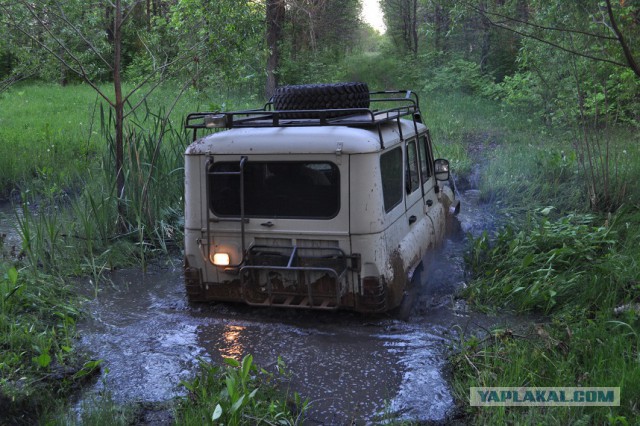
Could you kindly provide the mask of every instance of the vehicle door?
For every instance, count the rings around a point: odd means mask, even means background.
[[[419,156],[420,176],[423,198],[423,213],[430,221],[433,227],[432,234],[429,240],[429,244],[437,245],[442,240],[444,233],[444,210],[439,200],[436,188],[437,183],[434,174],[434,163],[431,140],[428,131],[419,135],[417,140],[417,144]]]
[[[413,247],[409,266],[414,266],[420,262],[426,251],[429,247],[429,243],[433,237],[433,223],[431,219],[425,211],[425,202],[423,194],[422,170],[423,168],[422,157],[420,156],[419,139],[413,138],[407,141],[405,145],[405,185],[406,219],[409,226],[409,237],[412,242]]]

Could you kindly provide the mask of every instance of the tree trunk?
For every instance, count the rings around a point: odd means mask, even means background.
[[[266,36],[268,48],[269,49],[266,68],[267,72],[267,79],[265,91],[265,96],[267,100],[271,98],[278,84],[277,73],[280,58],[279,45],[282,35],[282,31],[285,15],[285,4],[284,0],[267,0],[266,14],[267,28],[267,32]]]
[[[482,40],[480,58],[480,68],[482,73],[485,73],[487,69],[487,62],[489,57],[491,45],[490,32],[490,23],[485,15],[487,9],[486,0],[481,0],[478,7],[482,12],[480,18],[480,25],[482,36]]]
[[[418,49],[418,42],[417,19],[417,6],[418,0],[413,0],[413,8],[411,20],[411,33],[413,42],[412,45],[412,50],[415,58],[417,57]]]
[[[115,101],[114,105],[115,113],[115,160],[116,184],[118,203],[118,212],[122,220],[125,212],[124,194],[125,188],[125,180],[123,167],[124,163],[124,150],[123,146],[124,140],[124,105],[121,80],[121,59],[122,37],[122,11],[121,0],[116,0],[115,5],[113,30],[114,50],[114,57],[113,80],[115,96]]]

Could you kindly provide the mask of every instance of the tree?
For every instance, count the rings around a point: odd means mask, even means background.
[[[162,80],[155,77],[163,74],[169,66],[177,62],[176,58],[167,59],[156,67],[136,86],[124,94],[122,86],[123,60],[123,37],[125,26],[142,0],[131,1],[123,0],[106,1],[87,8],[83,1],[73,0],[64,1],[50,0],[35,3],[25,0],[17,0],[13,2],[1,2],[0,7],[7,18],[4,22],[29,41],[36,47],[55,58],[65,71],[71,73],[92,87],[114,112],[114,169],[119,213],[122,219],[125,214],[124,123],[126,118],[142,103],[135,104],[125,112],[125,105],[130,104],[133,95],[149,84],[145,92],[147,97]],[[110,75],[113,86],[113,94],[108,93],[99,83],[105,71]]]
[[[550,0],[529,0],[512,3],[481,8],[475,3],[465,2],[466,6],[496,28],[520,36],[520,48],[518,52],[519,70],[504,86],[509,92],[530,93],[526,97],[533,111],[541,111],[548,124],[559,122],[573,131],[572,139],[591,210],[614,211],[624,200],[626,183],[617,168],[617,160],[623,154],[616,152],[617,146],[602,129],[612,123],[621,122],[637,126],[640,121],[640,68],[638,62],[640,34],[640,5],[635,1],[561,2]]]
[[[381,5],[384,16],[387,32],[392,38],[396,45],[416,55],[418,51],[418,0],[382,0]]]
[[[493,26],[548,45],[552,47],[574,55],[631,69],[638,78],[640,78],[640,64],[637,59],[640,53],[637,49],[640,39],[640,6],[635,2],[621,0],[613,5],[610,0],[590,5],[583,5],[572,2],[562,5],[550,0],[530,0],[528,9],[534,11],[533,16],[527,15],[527,19],[512,16],[493,10],[489,10],[471,3],[466,3],[467,7],[478,13]],[[542,17],[542,22],[536,22],[536,17]]]
[[[274,92],[278,82],[277,73],[280,57],[280,48],[279,44],[282,38],[282,33],[285,17],[285,0],[267,0],[266,11],[266,35],[268,54],[266,67],[267,79],[265,93],[266,99],[270,99]]]

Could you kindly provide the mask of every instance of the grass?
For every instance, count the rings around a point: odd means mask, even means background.
[[[81,355],[76,353],[73,348],[75,337],[75,324],[80,314],[75,297],[70,288],[59,279],[49,275],[40,274],[36,277],[3,263],[0,268],[0,423],[19,421],[26,423],[36,421],[41,414],[51,408],[51,401],[68,393],[95,370],[97,363],[89,362],[82,364]]]
[[[448,158],[456,175],[468,175],[477,161],[483,167],[481,187],[483,199],[505,205],[516,220],[495,238],[484,235],[474,241],[468,258],[474,278],[466,294],[472,304],[487,310],[509,309],[544,314],[545,322],[520,337],[507,328],[492,330],[487,336],[463,336],[452,359],[453,387],[470,423],[631,423],[640,416],[634,402],[640,399],[639,338],[638,314],[632,309],[615,316],[614,309],[639,300],[640,226],[638,176],[640,172],[639,136],[627,129],[610,128],[596,135],[611,146],[612,185],[623,208],[609,215],[585,214],[589,205],[575,132],[551,130],[517,111],[486,100],[461,95],[436,93],[420,96],[423,115],[432,132],[437,157]],[[22,264],[0,266],[1,301],[0,402],[18,414],[31,410],[35,421],[47,407],[49,397],[58,392],[64,393],[97,367],[97,362],[82,366],[72,347],[78,306],[59,276],[90,274],[97,286],[103,271],[129,261],[144,262],[147,256],[169,250],[172,243],[181,239],[182,153],[190,138],[181,131],[183,114],[199,109],[210,110],[256,107],[261,101],[227,93],[214,95],[187,90],[166,120],[166,113],[178,91],[173,84],[156,91],[129,121],[126,153],[128,170],[124,233],[119,225],[109,135],[100,129],[111,119],[105,108],[102,114],[94,92],[85,86],[61,87],[46,84],[14,87],[0,96],[0,197],[17,188],[21,191],[18,221],[25,249]],[[224,368],[203,364],[200,377],[185,385],[190,395],[180,406],[177,419],[186,424],[197,424],[218,414],[228,424],[267,419],[295,424],[301,417],[278,396],[270,396],[274,379],[247,360]],[[474,409],[464,406],[470,386],[621,386],[623,403],[620,408],[504,409]],[[117,415],[126,423],[131,415],[123,408],[107,404],[89,413],[99,419]],[[52,382],[60,371],[70,371],[65,380]]]
[[[248,108],[244,101],[216,101],[207,94],[189,91],[173,105],[177,91],[174,85],[169,85],[154,92],[127,120],[125,153],[126,173],[125,216],[119,216],[111,149],[113,121],[109,109],[96,101],[95,93],[85,86],[61,87],[43,84],[15,87],[0,95],[0,197],[15,193],[17,229],[22,241],[22,250],[17,260],[0,268],[0,309],[0,422],[33,422],[51,417],[74,386],[98,367],[99,362],[88,361],[83,365],[82,355],[74,352],[75,327],[79,303],[65,283],[71,275],[90,275],[98,290],[103,271],[134,262],[144,265],[148,257],[174,249],[182,240],[183,152],[191,137],[182,130],[183,115],[198,109]],[[108,401],[96,403],[83,414],[83,424],[98,424],[106,418],[127,424],[140,410],[117,406]],[[142,99],[137,95],[130,100],[134,104]]]
[[[97,169],[102,155],[107,145],[100,128],[100,106],[107,108],[92,88],[83,84],[64,86],[44,84],[17,85],[0,94],[0,189],[0,198],[6,198],[16,188],[53,193],[74,192],[78,187],[78,175],[89,169]],[[183,118],[186,114],[200,109],[213,110],[248,107],[248,101],[254,105],[262,101],[227,92],[219,92],[214,88],[207,92],[199,92],[189,89],[178,100],[169,119],[172,128],[181,129]],[[176,84],[168,83],[152,93],[146,101],[146,107],[139,108],[134,122],[142,122],[149,111],[156,113],[162,110],[168,110],[181,91]],[[132,95],[131,105],[136,105],[142,101],[143,93]],[[110,86],[104,85],[100,88],[107,93],[113,92]],[[124,91],[131,90],[133,86],[125,86]]]
[[[635,184],[640,173],[640,152],[637,146],[637,135],[631,129],[617,128],[593,131],[592,138],[610,146],[608,174],[596,174],[597,184],[609,177],[614,210],[593,210],[588,196],[586,172],[581,163],[585,152],[578,147],[573,131],[552,130],[505,113],[494,122],[501,130],[497,143],[481,157],[483,170],[480,188],[484,201],[500,204],[505,222],[497,235],[484,234],[470,241],[467,262],[472,280],[462,294],[477,309],[494,312],[509,311],[535,314],[538,322],[522,332],[503,327],[460,337],[451,356],[452,386],[465,420],[472,424],[635,424],[640,415],[637,403],[640,398],[640,311],[633,309],[640,298],[640,202],[640,190]],[[519,387],[524,386],[608,386],[621,388],[621,407],[469,407],[469,388],[475,386]],[[464,139],[459,130],[452,128],[453,140]]]
[[[308,402],[301,400],[298,394],[290,395],[279,388],[282,377],[286,377],[286,369],[280,358],[278,362],[279,377],[255,365],[251,355],[246,355],[241,362],[231,358],[224,359],[226,366],[220,367],[202,361],[200,375],[191,381],[182,383],[188,391],[187,397],[183,399],[177,410],[176,423],[188,425],[202,424],[203,419],[210,419],[215,423],[233,426],[240,425],[297,425],[303,423]]]

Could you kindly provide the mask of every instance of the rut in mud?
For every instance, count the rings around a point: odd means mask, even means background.
[[[491,323],[491,319],[466,311],[463,304],[454,300],[454,293],[464,282],[463,259],[464,239],[460,236],[447,241],[425,276],[411,316],[406,322],[387,317],[367,317],[350,313],[259,309],[230,304],[190,305],[186,302],[180,260],[173,259],[152,267],[146,274],[139,270],[122,270],[107,276],[111,281],[87,307],[91,315],[79,327],[82,347],[104,362],[103,376],[83,398],[90,398],[92,393],[108,390],[115,402],[162,402],[184,393],[178,382],[194,376],[199,358],[218,363],[225,357],[239,358],[252,353],[257,364],[268,369],[282,357],[292,375],[290,388],[311,401],[308,424],[344,424],[352,420],[371,422],[386,416],[423,421],[443,421],[452,410],[454,403],[444,372],[446,352],[454,329],[467,329],[478,323]],[[478,203],[478,191],[466,190],[459,195],[463,204],[460,219],[463,232],[479,232],[494,221],[489,209]]]

